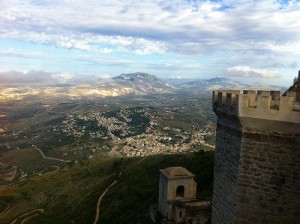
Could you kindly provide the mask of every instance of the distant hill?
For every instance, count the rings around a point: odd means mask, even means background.
[[[4,102],[11,99],[20,100],[27,97],[49,97],[53,98],[58,97],[77,98],[88,97],[92,98],[99,97],[119,96],[131,94],[140,95],[144,95],[156,93],[169,93],[175,90],[173,86],[163,81],[155,76],[144,73],[132,73],[128,74],[122,74],[113,78],[99,79],[92,83],[84,83],[76,82],[76,84],[65,83],[65,85],[56,85],[38,86],[30,84],[19,85],[13,87],[9,86],[0,89],[0,101]]]
[[[210,94],[210,91],[222,89],[249,89],[272,90],[278,90],[285,92],[286,88],[277,86],[256,84],[241,83],[231,79],[218,77],[210,79],[190,79],[186,78],[180,79],[169,79],[163,80],[153,75],[145,73],[138,72],[136,73],[122,74],[112,78],[104,78],[86,81],[87,80],[76,80],[70,79],[62,84],[58,84],[54,82],[44,82],[42,87],[35,83],[25,82],[22,84],[15,83],[13,80],[5,82],[0,90],[0,102],[4,102],[8,100],[21,100],[28,97],[32,97],[41,98],[46,97],[51,98],[66,98],[66,99],[106,97],[128,95],[132,94],[137,95],[161,94],[181,91],[187,93],[201,93]]]
[[[193,78],[164,78],[166,79],[162,79],[166,82],[176,87],[180,85],[181,84],[195,81],[199,81],[201,79]]]
[[[180,88],[194,88],[203,90],[207,91],[211,90],[229,88],[242,88],[244,85],[238,82],[226,78],[222,78],[216,77],[218,78],[214,78],[205,80],[197,80],[190,82],[183,83],[177,86]]]
[[[205,80],[195,80],[190,82],[182,83],[176,86],[176,87],[184,90],[188,90],[198,92],[209,92],[214,90],[227,89],[241,89],[241,90],[245,89],[249,89],[272,90],[279,90],[283,91],[287,88],[283,87],[270,85],[256,84],[250,84],[238,82],[232,79],[216,77],[216,78],[209,79]]]
[[[153,75],[138,72],[138,73],[121,74],[121,75],[108,79],[99,79],[97,83],[91,86],[92,88],[96,87],[99,91],[103,91],[107,94],[111,96],[117,96],[129,94],[144,95],[154,93],[168,93],[174,91],[175,88],[166,82],[165,82]]]
[[[145,73],[138,73],[140,72],[136,73],[122,74],[113,78],[112,79],[113,82],[109,83],[123,88],[128,88],[133,89],[135,93],[139,94],[152,93],[161,93],[173,91],[175,88],[166,82],[163,81],[157,77],[156,76]]]

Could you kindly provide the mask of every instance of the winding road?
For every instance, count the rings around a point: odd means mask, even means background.
[[[118,175],[117,179],[112,182],[105,190],[100,196],[98,200],[96,210],[96,214],[93,224],[97,224],[99,220],[100,214],[100,206],[102,198],[103,198],[109,189],[110,188],[117,183],[118,179],[122,174],[122,173],[121,171]],[[136,166],[146,159],[148,157],[144,157],[144,158],[137,162],[135,165]],[[132,166],[131,168],[133,168]]]
[[[10,206],[8,203],[2,200],[0,200],[1,203],[6,204],[6,208],[0,213],[0,217],[4,216],[5,213],[9,210]]]
[[[93,224],[97,224],[99,220],[100,214],[100,206],[102,198],[103,198],[109,189],[111,187],[117,183],[117,180],[114,180],[114,182],[110,184],[100,196],[98,200],[96,210],[96,214]],[[119,175],[120,177],[120,174]]]
[[[45,156],[44,154],[39,148],[35,147],[34,149],[40,152],[42,156],[44,159],[58,161],[67,163],[72,161],[70,160],[65,160],[52,157]]]
[[[44,209],[36,209],[31,211],[30,211],[23,214],[18,217],[12,222],[11,223],[11,224],[15,224],[18,223],[23,224],[27,222],[27,221],[35,216],[37,216],[39,214],[44,212]]]
[[[9,182],[10,180],[10,182],[14,180],[17,173],[17,166],[12,166],[14,169],[13,174],[11,176]],[[4,166],[9,167],[10,165],[5,164],[1,162],[0,161],[0,165]]]

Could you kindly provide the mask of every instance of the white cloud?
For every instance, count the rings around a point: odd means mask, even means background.
[[[74,78],[74,75],[70,74],[62,73],[58,73],[60,74],[52,74],[51,77],[52,78],[55,80],[56,80],[56,82],[63,84],[68,82],[69,81]]]
[[[114,77],[110,74],[102,74],[97,76],[100,77],[104,79],[109,79]]]
[[[0,72],[0,83],[4,84],[8,83],[9,84],[30,83],[43,83],[47,82],[52,81],[52,78],[50,73],[42,71],[26,71],[22,72],[14,71],[4,71]]]
[[[139,1],[129,0],[78,0],[74,1],[66,0],[32,0],[28,1],[18,0],[0,0],[0,38],[30,42],[68,49],[73,53],[72,49],[79,50],[83,54],[88,55],[81,69],[94,74],[101,73],[117,73],[108,69],[116,67],[118,72],[126,68],[150,69],[164,74],[168,72],[180,75],[190,74],[197,75],[201,73],[212,75],[220,75],[224,69],[238,65],[242,65],[255,68],[274,70],[274,67],[283,74],[291,73],[287,69],[294,70],[300,55],[300,1],[282,1],[266,0],[262,1],[248,0],[193,1],[175,0],[170,1],[150,0]],[[158,57],[151,57],[152,54],[160,54],[162,58],[170,57],[179,59],[177,63],[162,63],[155,61]],[[182,62],[186,58],[195,59],[195,64],[189,65]],[[267,73],[252,71],[256,77],[267,77]],[[13,56],[22,55],[22,52],[1,52],[2,55],[9,54]],[[91,66],[111,67],[106,70],[92,70]],[[39,58],[38,54],[27,54],[27,56]],[[63,60],[73,60],[76,55],[72,56]],[[29,69],[24,65],[21,69]],[[52,70],[47,67],[43,70]],[[248,69],[239,69],[244,72]],[[100,59],[94,58],[95,54]],[[66,70],[71,71],[66,65]]]
[[[45,52],[34,52],[36,51],[26,52],[19,50],[21,49],[12,48],[8,48],[4,49],[4,48],[0,50],[0,56],[7,56],[11,57],[11,56],[15,57],[26,58],[43,58],[47,57],[47,53]]]
[[[248,66],[236,66],[226,69],[225,73],[230,76],[244,77],[248,77],[252,78],[252,77],[271,78],[277,78],[281,76],[277,71],[271,71],[260,69],[251,68]]]
[[[248,0],[244,1],[230,0],[214,2],[206,1],[196,1],[192,5],[180,0],[166,1],[145,0],[141,2],[135,1],[104,0],[100,1],[45,1],[41,3],[36,1],[2,0],[0,4],[0,18],[1,36],[19,39],[22,38],[48,44],[55,44],[62,47],[91,51],[96,49],[98,44],[104,44],[108,42],[113,45],[119,50],[132,50],[137,54],[164,53],[168,51],[179,53],[205,53],[211,51],[217,51],[221,49],[237,50],[241,47],[248,46],[255,49],[266,49],[272,51],[288,51],[294,53],[299,52],[300,26],[300,1],[291,1],[283,6],[271,0],[263,1],[256,1]]]
[[[87,76],[83,77],[78,75],[67,73],[50,73],[50,72],[30,70],[31,71],[22,71],[24,72],[16,71],[0,71],[0,83],[3,85],[29,85],[44,86],[53,85],[70,84],[74,84],[79,83],[88,82],[92,83],[98,79],[100,77],[91,76]]]

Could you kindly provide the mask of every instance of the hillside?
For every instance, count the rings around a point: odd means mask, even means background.
[[[288,88],[288,90],[282,95],[286,95],[286,93],[287,91],[296,92],[296,101],[299,102],[300,102],[300,72],[299,70],[299,74],[298,78],[295,78],[293,85]]]
[[[141,73],[140,72],[136,73],[122,74],[111,79],[107,80],[99,80],[99,87],[104,88],[108,88],[106,89],[112,88],[127,89],[133,91],[131,92],[135,94],[142,95],[152,93],[167,93],[173,91],[175,88],[157,77],[146,73]]]
[[[163,90],[171,90],[175,88],[163,81],[157,77],[156,76],[145,73],[130,73],[128,74],[122,74],[119,76],[113,78],[113,80],[117,81],[118,82],[133,86],[135,86],[138,88],[147,90],[149,88],[152,90],[162,89]]]
[[[268,85],[258,84],[248,83],[244,83],[238,82],[232,79],[216,77],[216,78],[209,79],[205,80],[195,80],[178,84],[176,87],[181,89],[186,90],[197,92],[210,92],[214,90],[225,89],[241,89],[239,90],[247,89],[251,89],[258,90],[256,89],[267,90],[285,90],[285,88],[284,87]]]
[[[191,154],[163,155],[152,156],[143,158],[127,158],[119,159],[107,157],[99,157],[84,161],[79,164],[71,166],[60,171],[56,171],[33,177],[29,180],[22,182],[18,182],[11,186],[0,187],[0,203],[4,205],[9,204],[9,209],[0,218],[1,224],[10,223],[21,215],[33,210],[39,213],[30,219],[30,224],[45,223],[91,223],[94,219],[97,201],[99,197],[103,192],[114,180],[118,180],[116,184],[107,192],[101,203],[101,213],[99,223],[103,224],[120,223],[147,223],[146,216],[150,205],[157,203],[158,197],[158,185],[159,169],[171,166],[182,166],[187,168],[196,175],[195,179],[198,184],[198,198],[206,198],[211,196],[213,175],[213,162],[214,152],[201,152]],[[18,223],[25,219],[20,217]],[[118,178],[119,172],[123,173]],[[5,205],[1,211],[5,210]]]
[[[145,223],[145,217],[151,204],[156,204],[158,201],[158,197],[159,169],[175,166],[184,166],[196,175],[195,180],[197,183],[197,198],[202,199],[211,197],[212,192],[213,170],[213,164],[214,152],[202,152],[194,153],[194,154],[156,156],[148,157],[139,164],[140,169],[133,169],[129,167],[116,185],[115,188],[108,192],[103,201],[104,206],[100,223],[106,224],[115,223]]]
[[[260,84],[246,83],[238,82],[232,79],[218,77],[210,79],[190,79],[186,78],[180,79],[165,79],[163,80],[153,75],[145,73],[138,72],[136,73],[122,74],[112,78],[103,78],[95,80],[68,80],[68,82],[61,84],[53,82],[40,85],[36,83],[19,83],[15,81],[0,83],[0,103],[14,100],[35,99],[43,99],[64,101],[82,99],[89,99],[113,97],[131,95],[144,95],[172,93],[198,93],[210,94],[212,90],[225,89],[246,89],[277,90],[286,91],[285,87]]]
[[[101,98],[106,97],[127,95],[131,94],[138,95],[142,95],[160,93],[171,93],[176,88],[161,80],[155,76],[144,73],[131,73],[129,74],[123,74],[114,78],[100,79],[93,83],[80,82],[74,83],[71,82],[64,85],[54,85],[50,83],[49,85],[45,86],[30,85],[26,83],[15,86],[14,83],[6,83],[7,86],[2,86],[0,90],[0,102],[5,102],[11,100],[21,100],[35,97],[40,99],[51,98],[51,99],[56,98],[60,100],[65,99],[91,98],[93,99],[99,97]]]

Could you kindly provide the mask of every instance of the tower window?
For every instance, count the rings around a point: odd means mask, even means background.
[[[178,186],[176,190],[176,197],[181,197],[179,198],[184,197],[184,193],[185,189],[184,186],[180,185],[182,186]]]

